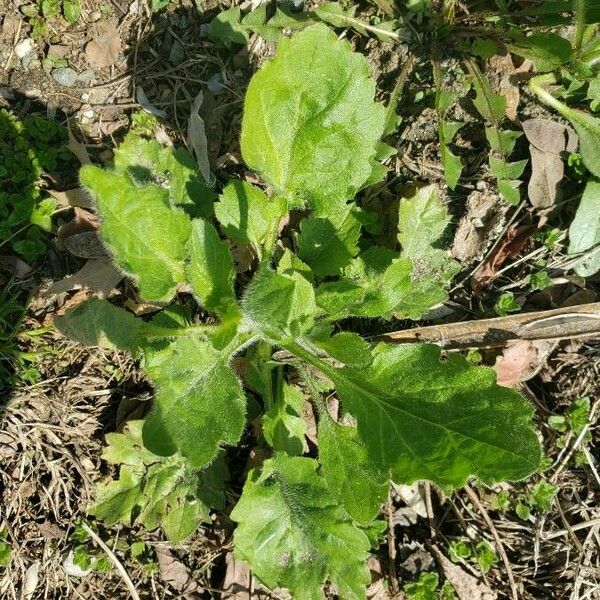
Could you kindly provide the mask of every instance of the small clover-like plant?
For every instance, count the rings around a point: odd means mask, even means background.
[[[80,180],[96,200],[102,235],[118,266],[135,279],[142,299],[165,304],[164,310],[147,321],[100,298],[87,301],[55,320],[60,330],[84,343],[122,348],[139,358],[156,391],[152,410],[143,423],[130,423],[128,433],[110,435],[105,458],[121,467],[119,479],[100,487],[94,514],[111,522],[136,520],[150,527],[162,525],[170,538],[180,540],[208,515],[208,508],[222,508],[227,448],[237,445],[247,426],[248,399],[263,412],[257,444],[272,447],[272,456],[249,473],[241,496],[233,511],[235,552],[266,586],[287,588],[296,599],[320,598],[325,581],[334,585],[342,598],[364,598],[370,575],[365,563],[390,479],[400,484],[429,479],[447,490],[463,485],[472,475],[484,482],[523,478],[538,468],[541,450],[532,424],[532,408],[516,391],[497,386],[493,369],[473,366],[456,354],[442,360],[438,346],[371,344],[344,326],[348,317],[416,319],[447,298],[445,290],[458,266],[438,244],[450,220],[436,186],[423,187],[399,203],[397,243],[380,246],[364,231],[371,218],[354,199],[358,191],[382,173],[376,158],[385,123],[385,108],[374,101],[375,88],[367,61],[320,23],[280,41],[276,55],[252,78],[246,95],[241,136],[242,157],[264,180],[262,188],[244,181],[229,182],[216,202],[186,153],[130,136],[116,152],[113,168],[83,167]],[[304,404],[312,401],[317,417],[318,456],[308,455]],[[214,318],[200,323],[173,302],[177,294],[190,294]],[[237,276],[231,245],[248,248],[255,257],[251,273]],[[341,404],[335,413],[325,399],[334,389]]]

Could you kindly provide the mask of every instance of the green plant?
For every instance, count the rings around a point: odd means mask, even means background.
[[[439,583],[439,575],[435,572],[421,572],[417,581],[409,583],[404,586],[404,590],[407,600],[456,600],[456,595],[449,581],[445,581],[441,588],[438,589]]]
[[[73,157],[66,145],[67,133],[64,128],[52,120],[43,117],[33,116],[22,119],[1,108],[0,113],[0,248],[9,244],[13,251],[30,262],[47,252],[42,231],[49,231],[51,227],[51,215],[56,205],[53,199],[45,196],[41,190],[44,173],[70,168],[74,165]]]
[[[35,2],[28,3],[21,7],[21,11],[31,19],[32,26],[37,29],[38,35],[35,35],[36,38],[42,38],[47,36],[48,30],[44,20],[62,16],[68,23],[73,24],[77,22],[81,15],[81,0],[35,0]]]
[[[9,566],[11,560],[12,552],[12,547],[9,541],[7,541],[7,532],[4,530],[0,530],[0,567],[5,568]]]
[[[101,233],[117,264],[136,281],[142,299],[166,304],[164,310],[146,321],[104,300],[91,299],[54,320],[59,330],[85,343],[126,349],[139,359],[157,389],[152,412],[143,422],[130,422],[124,434],[110,434],[104,457],[120,468],[119,479],[100,487],[93,513],[109,522],[136,520],[150,528],[161,526],[172,540],[181,540],[208,518],[209,510],[225,507],[226,447],[240,443],[250,413],[263,424],[253,443],[270,450],[273,456],[251,470],[233,512],[235,552],[269,588],[285,587],[297,598],[319,598],[325,580],[334,584],[342,598],[363,598],[370,575],[365,565],[381,505],[386,501],[389,479],[403,484],[427,478],[448,490],[463,485],[472,475],[487,483],[524,477],[538,468],[541,450],[531,422],[533,408],[515,391],[497,386],[492,369],[472,365],[455,353],[443,359],[436,345],[371,345],[344,326],[347,317],[416,319],[447,297],[445,289],[458,267],[438,245],[450,218],[435,185],[422,188],[399,201],[397,241],[384,248],[368,233],[374,218],[353,198],[366,184],[383,176],[376,158],[387,111],[373,100],[375,88],[367,61],[323,25],[314,25],[279,43],[276,56],[253,77],[246,94],[241,139],[243,159],[262,176],[266,189],[239,180],[227,184],[217,203],[188,153],[130,135],[116,151],[112,169],[84,166],[80,179],[95,199],[102,224]],[[310,399],[318,419],[318,459],[307,454],[303,405]],[[237,275],[229,244],[244,246],[256,256],[250,274]],[[214,318],[200,322],[174,299],[188,290]],[[334,390],[342,405],[340,414],[331,412],[326,399]]]

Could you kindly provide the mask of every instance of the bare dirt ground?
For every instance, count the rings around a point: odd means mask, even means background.
[[[228,598],[267,597],[231,553],[232,525],[225,514],[215,514],[212,527],[203,527],[185,544],[172,546],[158,533],[123,527],[106,528],[90,519],[91,534],[81,527],[96,483],[110,474],[100,457],[104,433],[119,430],[127,419],[142,416],[152,397],[152,389],[131,358],[118,353],[88,350],[63,338],[50,328],[52,316],[89,292],[64,287],[48,295],[48,288],[92,260],[105,260],[85,223],[71,231],[57,230],[47,260],[19,284],[34,291],[22,330],[49,327],[40,337],[19,339],[25,350],[40,350],[38,383],[17,385],[3,400],[0,440],[0,525],[13,550],[9,566],[0,570],[0,598],[7,599]],[[370,565],[374,576],[369,598],[403,598],[402,585],[435,568],[454,585],[460,600],[502,598],[531,600],[600,598],[600,482],[596,454],[600,432],[593,418],[600,410],[600,340],[554,342],[537,350],[528,380],[515,383],[535,405],[549,467],[542,479],[559,489],[547,510],[536,509],[530,494],[542,477],[491,489],[476,484],[448,496],[426,484],[407,489],[393,488],[387,508],[391,532]],[[131,124],[131,114],[142,107],[159,117],[162,140],[184,145],[191,106],[201,90],[204,96],[200,111],[205,123],[211,167],[219,180],[244,171],[237,143],[245,87],[254,70],[274,48],[254,35],[247,49],[209,40],[204,33],[212,16],[232,2],[205,2],[201,13],[187,0],[153,15],[143,0],[82,1],[82,15],[73,26],[58,17],[50,21],[48,35],[34,41],[31,20],[21,12],[27,0],[0,1],[0,105],[21,114],[45,114],[70,125],[76,140],[70,144],[80,160],[106,161]],[[487,314],[500,292],[512,289],[529,311],[597,301],[599,286],[561,273],[567,262],[559,249],[548,249],[531,237],[520,253],[510,257],[501,274],[478,295],[468,286],[471,274],[488,258],[490,250],[518,225],[528,225],[534,220],[528,209],[508,207],[494,190],[483,165],[486,156],[470,161],[464,184],[449,196],[457,222],[454,250],[464,264],[445,317],[452,321]],[[407,104],[402,128],[392,142],[400,152],[390,160],[390,175],[385,183],[366,193],[365,203],[386,200],[392,206],[406,180],[443,181],[432,116]],[[347,34],[373,63],[380,99],[387,100],[405,61],[406,48]],[[561,435],[548,425],[548,416],[565,414],[573,401],[586,396],[591,401],[591,423],[582,435]],[[473,548],[486,540],[498,559],[485,574],[475,561],[448,562],[449,546],[458,540]],[[553,286],[532,294],[524,281],[535,259],[555,267]],[[128,282],[120,282],[115,293],[134,311],[152,310],[138,302]],[[481,135],[465,126],[458,145],[471,150],[481,146]],[[72,561],[79,548],[99,567],[83,574]],[[57,193],[78,188],[75,174],[60,186],[45,185]],[[519,503],[534,507],[530,515],[519,517],[514,509]],[[519,110],[529,114],[537,111],[524,95]],[[468,224],[483,213],[484,234]],[[419,84],[411,80],[405,89],[413,98]],[[103,273],[95,285],[104,286],[110,274]],[[483,357],[494,365],[495,353]]]

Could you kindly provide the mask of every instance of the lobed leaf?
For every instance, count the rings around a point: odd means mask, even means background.
[[[318,435],[319,445],[319,460],[322,466],[323,475],[330,489],[355,521],[365,526],[371,523],[379,514],[382,504],[387,500],[388,486],[388,476],[370,456],[367,449],[361,440],[356,428],[337,424],[327,415],[322,414],[319,423]]]
[[[139,187],[128,173],[104,170],[87,164],[80,170],[81,183],[94,195],[101,220],[101,234],[119,267],[134,278],[139,287],[142,298],[149,301],[167,302],[174,297],[177,285],[185,281],[184,261],[186,257],[187,242],[191,231],[191,224],[186,214],[169,206],[169,191],[152,183]]]
[[[353,52],[346,41],[340,40],[324,25],[318,24],[306,28],[292,37],[280,41],[275,58],[267,63],[251,80],[245,99],[241,138],[241,147],[244,160],[293,205],[300,206],[307,202],[314,210],[325,210],[351,199],[371,174],[376,145],[383,132],[384,108],[373,101],[375,86],[367,60],[362,55]]]
[[[470,367],[462,356],[451,354],[444,362],[440,362],[440,348],[430,345],[399,345],[394,347],[380,343],[375,350],[373,363],[368,370],[344,369],[327,372],[334,383],[345,407],[357,420],[360,438],[367,448],[371,459],[383,468],[390,467],[393,480],[399,483],[411,483],[417,480],[428,479],[446,488],[460,487],[473,475],[487,483],[524,478],[538,468],[540,461],[540,446],[532,426],[532,408],[516,391],[496,385],[494,370],[484,367]]]
[[[53,320],[55,327],[65,335],[85,345],[122,349],[134,353],[139,347],[142,340],[141,336],[145,324],[141,319],[137,319],[132,313],[117,307],[104,300],[92,298],[67,311],[64,315],[55,316]]]
[[[246,400],[242,387],[228,365],[229,356],[227,352],[217,350],[207,341],[197,336],[179,337],[170,344],[168,360],[163,360],[159,366],[152,371],[157,390],[152,411],[144,425],[144,445],[156,454],[163,456],[180,452],[195,469],[208,464],[215,459],[221,445],[238,443],[244,429]]]
[[[270,588],[286,587],[296,600],[314,600],[325,597],[322,588],[326,580],[335,585],[340,597],[350,600],[365,598],[365,587],[371,579],[365,564],[370,544],[365,534],[355,526],[346,511],[336,502],[324,480],[317,473],[318,462],[310,458],[290,457],[281,454],[264,462],[261,470],[255,469],[249,474],[241,497],[230,517],[238,523],[234,536],[236,557],[248,561],[254,574]]]
[[[223,509],[225,502],[223,487],[228,472],[221,457],[209,467],[202,470],[192,469],[184,458],[177,454],[166,458],[152,453],[142,445],[142,421],[130,421],[124,432],[107,434],[107,444],[102,457],[111,464],[120,465],[119,479],[97,486],[96,502],[89,512],[109,525],[121,522],[128,524],[135,522],[145,526],[149,530],[162,527],[168,539],[175,544],[182,541],[194,532],[200,522],[209,521],[209,508]]]
[[[222,316],[233,314],[237,311],[237,305],[234,287],[235,271],[232,257],[227,242],[221,239],[213,225],[205,220],[193,220],[189,245],[190,261],[187,267],[187,274],[195,295],[204,307]]]

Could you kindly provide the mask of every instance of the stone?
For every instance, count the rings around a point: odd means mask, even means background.
[[[55,81],[61,85],[67,87],[73,87],[77,80],[77,73],[70,66],[65,68],[60,68],[52,70],[52,76]]]
[[[34,40],[30,38],[26,38],[20,42],[15,46],[14,51],[16,55],[20,60],[29,54],[34,50],[35,46]]]

